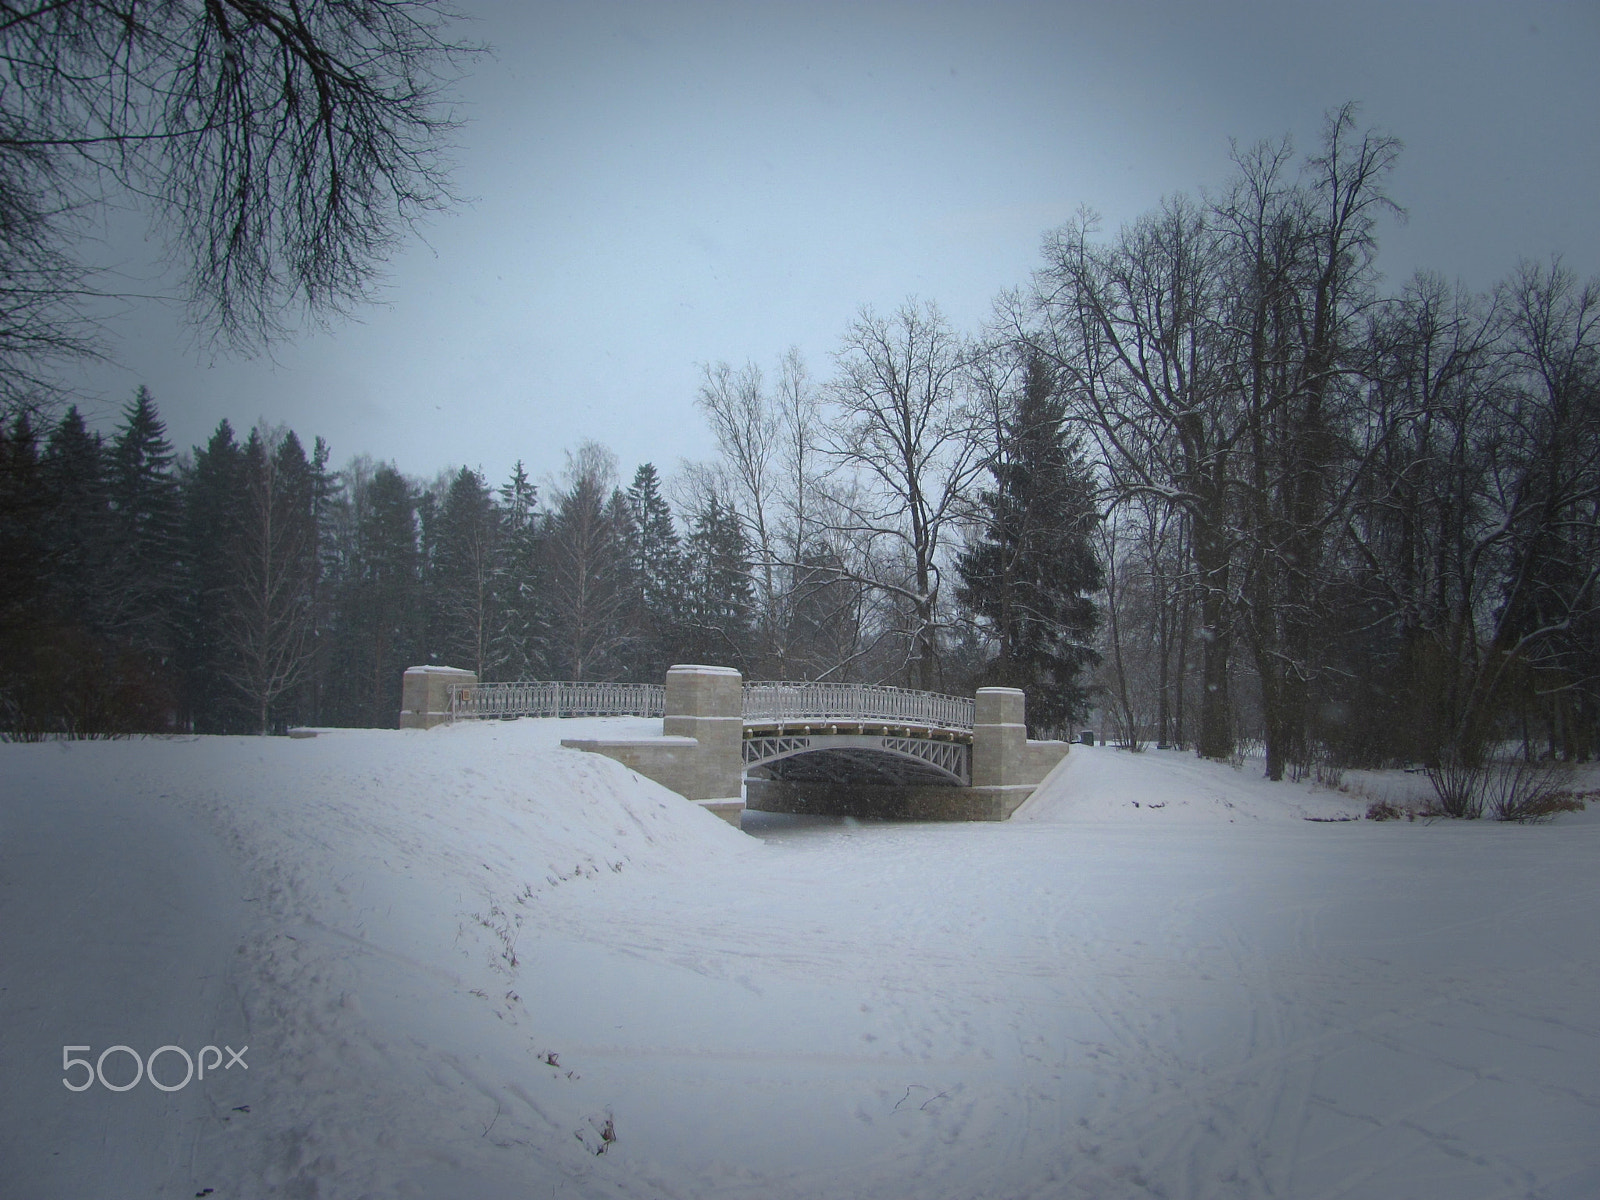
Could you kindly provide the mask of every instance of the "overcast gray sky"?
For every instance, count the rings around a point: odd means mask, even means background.
[[[494,47],[462,85],[458,189],[473,200],[392,261],[384,302],[326,333],[312,333],[253,361],[210,360],[170,304],[134,304],[112,323],[109,365],[73,377],[103,427],[140,382],[150,386],[179,448],[203,442],[223,416],[242,429],[263,418],[330,441],[335,464],[365,452],[419,476],[467,463],[500,483],[520,456],[536,478],[560,469],[563,450],[593,438],[617,451],[625,473],[647,458],[667,472],[714,449],[693,404],[701,362],[754,359],[769,368],[792,343],[824,379],[843,328],[863,303],[887,310],[909,295],[935,300],[959,327],[976,330],[998,292],[1026,281],[1044,232],[1088,204],[1114,229],[1171,193],[1225,182],[1230,144],[1293,134],[1298,150],[1312,149],[1325,110],[1353,98],[1363,119],[1406,143],[1390,189],[1410,218],[1385,230],[1381,263],[1394,284],[1424,266],[1485,289],[1523,258],[1560,252],[1580,275],[1600,273],[1600,6],[1593,3],[995,3],[478,3],[467,35]],[[131,279],[149,273],[154,243],[133,239],[116,250]]]

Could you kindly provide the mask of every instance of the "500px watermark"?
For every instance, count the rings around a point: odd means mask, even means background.
[[[193,1058],[183,1047],[170,1044],[159,1047],[143,1058],[130,1046],[119,1044],[104,1048],[92,1064],[88,1058],[72,1057],[75,1051],[92,1052],[90,1045],[63,1046],[63,1084],[69,1091],[82,1092],[92,1087],[97,1079],[102,1087],[113,1092],[127,1092],[145,1078],[156,1088],[167,1093],[181,1090],[194,1078],[204,1079],[207,1069],[215,1073],[219,1066],[226,1071],[236,1066],[249,1070],[244,1058],[248,1045],[236,1051],[229,1045],[220,1049],[213,1045],[204,1045]],[[115,1083],[107,1079],[105,1068],[108,1058],[118,1053],[132,1059],[132,1080]],[[178,1082],[164,1082],[156,1074],[156,1063],[163,1055],[181,1057],[185,1072]],[[74,1082],[71,1076],[75,1067],[83,1067],[82,1082]],[[169,1076],[175,1074],[176,1063],[163,1066],[163,1072]],[[121,1068],[121,1059],[112,1058],[112,1063]],[[115,1069],[113,1074],[121,1077],[125,1069]],[[228,1053],[228,1061],[223,1065],[223,1048]]]

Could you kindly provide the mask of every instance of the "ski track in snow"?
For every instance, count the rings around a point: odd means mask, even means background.
[[[748,837],[611,761],[558,748],[560,737],[651,728],[650,722],[523,721],[412,733],[340,730],[310,740],[210,738],[0,748],[0,1198],[60,1195],[375,1196],[1387,1198],[1579,1200],[1600,1195],[1600,966],[1592,884],[1600,823],[1590,811],[1542,827],[1305,821],[1359,813],[1366,802],[1168,753],[1079,748],[1010,822],[990,825],[850,825],[747,815]],[[180,1093],[68,1094],[59,1082],[62,1044],[195,1044],[250,1043],[250,1069]],[[1414,777],[1367,776],[1362,786],[1396,796]]]

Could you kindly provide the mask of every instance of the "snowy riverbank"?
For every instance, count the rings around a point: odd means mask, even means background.
[[[1306,821],[1361,813],[1366,799],[1282,784],[1180,755],[1079,748],[1045,790],[1003,825],[834,825],[748,815],[749,837],[613,763],[556,744],[612,723],[527,721],[412,733],[344,730],[305,740],[214,738],[0,747],[0,1197],[218,1196],[1043,1197],[1590,1197],[1600,1193],[1600,933],[1592,904],[1600,815],[1593,809],[1541,826]],[[62,1046],[134,1048],[248,1046],[247,1062],[174,1091],[63,1087]],[[112,1084],[132,1077],[131,1056],[117,1052],[102,1067]],[[169,1051],[155,1069],[171,1083],[184,1065]]]

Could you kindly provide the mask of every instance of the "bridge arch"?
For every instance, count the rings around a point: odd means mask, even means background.
[[[921,784],[955,786],[971,785],[971,749],[969,741],[884,733],[843,733],[832,730],[816,733],[757,733],[745,737],[742,756],[745,775],[791,782],[854,782],[894,785]]]

